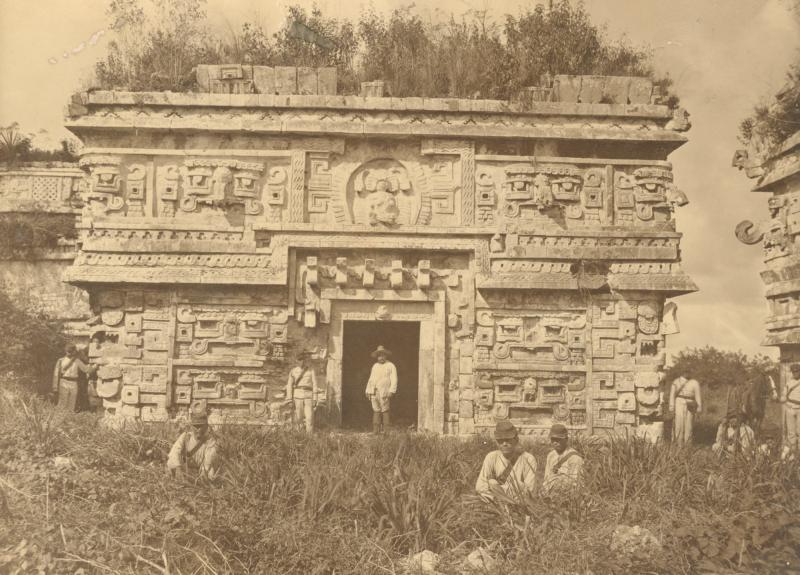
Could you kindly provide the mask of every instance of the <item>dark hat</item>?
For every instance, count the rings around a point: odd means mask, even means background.
[[[494,434],[495,439],[512,439],[517,437],[518,433],[517,429],[510,421],[506,420],[502,420],[496,423]]]
[[[192,413],[191,418],[191,425],[208,425],[208,415],[205,413]]]
[[[303,349],[305,350],[301,350],[297,355],[297,359],[301,359],[305,357],[311,357],[313,356],[313,352],[307,349]]]
[[[568,439],[568,432],[566,427],[562,424],[556,423],[551,426],[550,433],[550,438],[561,439]]]
[[[388,357],[392,355],[392,352],[384,347],[383,345],[379,345],[371,354],[372,357],[377,358],[378,355],[382,354]]]

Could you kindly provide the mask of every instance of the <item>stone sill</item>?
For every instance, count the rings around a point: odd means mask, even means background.
[[[97,105],[250,108],[282,108],[293,109],[304,108],[409,112],[422,111],[429,112],[492,113],[528,115],[589,116],[617,116],[639,118],[672,119],[673,112],[668,106],[652,104],[617,104],[550,102],[534,102],[524,105],[516,102],[482,99],[432,98],[410,97],[405,98],[317,95],[226,94],[156,92],[94,91],[78,93],[73,96],[73,102],[85,106]]]

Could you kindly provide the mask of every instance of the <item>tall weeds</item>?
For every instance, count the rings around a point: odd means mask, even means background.
[[[576,446],[586,457],[583,487],[562,496],[498,500],[494,506],[477,502],[472,490],[483,456],[492,447],[480,438],[465,440],[399,433],[381,437],[322,434],[231,426],[215,430],[224,465],[221,480],[213,484],[167,478],[164,467],[167,451],[180,429],[166,425],[137,424],[109,431],[85,414],[56,415],[48,403],[5,391],[0,398],[0,505],[12,518],[0,526],[0,562],[17,569],[23,562],[55,571],[79,568],[134,573],[399,573],[403,556],[427,548],[442,554],[442,573],[456,572],[465,555],[477,547],[490,548],[502,573],[689,573],[713,565],[717,571],[771,572],[800,557],[797,541],[800,530],[800,464],[765,455],[719,460],[707,450],[654,445],[637,438],[618,437],[607,442],[581,441]],[[610,536],[618,524],[642,525],[662,541],[663,551],[632,558],[609,551]],[[530,445],[542,471],[547,446]],[[69,456],[75,467],[55,468],[53,456]]]

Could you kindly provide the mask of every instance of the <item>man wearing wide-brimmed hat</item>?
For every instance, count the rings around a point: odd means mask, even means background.
[[[392,352],[380,344],[371,355],[376,361],[372,368],[366,388],[366,394],[371,403],[373,411],[373,433],[381,433],[381,425],[384,432],[389,430],[390,422],[390,399],[396,393],[398,380],[396,366],[388,359]]]
[[[312,433],[314,428],[314,409],[316,405],[318,390],[316,375],[311,361],[312,353],[306,349],[297,354],[299,365],[294,367],[289,374],[286,391],[286,401],[294,403],[294,425],[305,425],[306,432]]]
[[[550,440],[553,448],[547,456],[543,484],[543,493],[547,494],[571,488],[576,485],[582,471],[584,460],[577,451],[569,446],[568,431],[564,425],[556,423],[552,425],[550,432]]]
[[[537,463],[534,456],[523,450],[519,442],[518,431],[512,423],[506,420],[501,420],[495,425],[494,438],[499,448],[486,455],[476,483],[476,491],[483,498],[487,500],[493,500],[495,494],[500,493],[513,497],[533,493],[536,487],[536,475]]]
[[[173,445],[170,451],[167,462],[167,469],[173,477],[182,472],[196,471],[199,477],[204,479],[213,480],[217,477],[219,466],[216,442],[209,428],[207,413],[192,413],[190,430],[182,433]]]

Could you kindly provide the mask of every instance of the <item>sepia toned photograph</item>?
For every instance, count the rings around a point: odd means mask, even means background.
[[[357,0],[0,0],[0,574],[601,575],[787,575],[800,572],[800,0]]]

